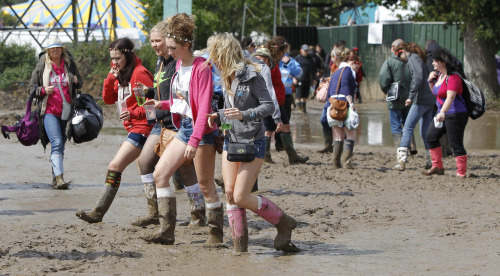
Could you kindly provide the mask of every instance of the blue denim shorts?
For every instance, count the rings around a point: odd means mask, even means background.
[[[260,138],[262,139],[256,140],[254,142],[255,157],[258,158],[264,159],[265,155],[266,147],[266,143],[265,138]],[[225,136],[224,139],[223,151],[227,151],[227,145],[229,142],[229,136]]]
[[[150,135],[160,135],[161,133],[161,127],[162,129],[161,123],[157,122],[152,129],[150,133]]]
[[[140,149],[142,149],[147,139],[147,136],[143,134],[135,133],[132,132],[128,134],[126,141],[128,142],[134,146]]]
[[[192,121],[192,119],[188,117],[182,117],[181,122],[180,130],[178,132],[176,136],[177,139],[181,141],[185,144],[189,144],[188,143],[193,132]],[[213,132],[203,135],[203,137],[199,144],[200,145],[213,145],[214,143],[214,136],[218,136],[218,130],[213,131]]]

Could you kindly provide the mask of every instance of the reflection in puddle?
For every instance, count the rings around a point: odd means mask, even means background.
[[[383,102],[367,104],[358,104],[357,106],[360,118],[360,125],[357,131],[357,139],[356,143],[360,145],[368,145],[394,147],[388,114],[387,105]],[[464,143],[466,149],[496,149],[500,148],[500,113],[486,112],[482,117],[476,120],[469,119],[465,132]],[[294,142],[304,145],[317,146],[319,149],[324,143],[322,129],[320,122],[322,107],[315,105],[308,108],[308,114],[300,114],[293,110],[292,112],[291,125]],[[419,133],[419,124],[415,129],[415,135],[418,148],[423,148],[423,143]]]

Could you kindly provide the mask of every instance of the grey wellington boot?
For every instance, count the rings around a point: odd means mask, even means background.
[[[223,242],[223,231],[224,215],[224,211],[222,205],[221,206],[214,209],[207,209],[207,221],[209,228],[209,236],[205,243],[205,244],[210,245],[215,244],[219,244]]]
[[[342,166],[341,161],[341,157],[343,150],[343,146],[344,142],[342,141],[335,141],[333,144],[333,160],[334,168],[341,168]]]
[[[156,191],[155,183],[144,183],[144,191],[146,196],[148,207],[148,213],[145,217],[134,220],[131,224],[135,226],[139,226],[141,227],[151,225],[159,225],[158,210]]]
[[[308,156],[299,156],[295,150],[293,144],[291,133],[281,133],[281,137],[285,148],[285,150],[289,158],[289,162],[291,165],[296,164],[302,163],[306,163],[309,158]]]
[[[272,164],[275,164],[271,157],[271,151],[270,153],[271,147],[271,137],[265,136],[266,146],[266,148],[264,162]]]
[[[96,204],[95,208],[91,212],[78,211],[76,214],[77,217],[89,223],[93,223],[102,222],[103,216],[105,215],[113,201],[118,190],[118,188],[113,187],[110,185],[106,185],[104,190]]]
[[[170,245],[175,242],[175,238],[176,212],[176,198],[161,197],[157,199],[158,203],[158,209],[159,215],[160,227],[159,231],[152,233],[147,234],[142,237],[141,238],[147,242],[163,244]]]

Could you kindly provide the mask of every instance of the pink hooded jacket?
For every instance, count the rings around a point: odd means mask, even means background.
[[[216,125],[211,128],[208,125],[208,121],[206,115],[212,113],[212,109],[211,104],[213,92],[212,73],[211,68],[203,63],[207,60],[201,56],[194,59],[189,89],[189,95],[190,105],[193,116],[193,132],[188,143],[190,145],[197,148],[204,135],[212,132],[218,129]],[[171,89],[170,101],[162,101],[161,109],[166,110],[170,110],[170,107],[173,103],[173,89]],[[179,129],[180,127],[181,116],[178,114],[172,113],[172,119],[176,128]],[[181,65],[182,60],[178,60],[176,66],[176,71],[178,71]],[[176,72],[172,78],[172,82],[178,76]]]

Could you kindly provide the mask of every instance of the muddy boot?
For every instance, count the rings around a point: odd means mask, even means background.
[[[248,252],[248,227],[246,213],[246,209],[240,207],[236,205],[231,205],[227,204],[227,213],[229,225],[231,230],[231,234],[233,242],[235,252]]]
[[[290,165],[302,163],[306,163],[309,158],[308,156],[299,156],[295,150],[293,144],[291,133],[283,133],[282,131],[281,136],[286,152],[288,156]]]
[[[424,170],[421,174],[428,175],[433,175],[435,174],[440,175],[444,175],[444,169],[442,161],[442,150],[441,146],[436,148],[430,149],[429,150],[431,157],[432,163],[432,167],[428,170]]]
[[[204,197],[199,187],[198,182],[197,184],[190,186],[185,187],[189,203],[190,211],[191,215],[190,220],[188,227],[192,228],[196,228],[206,226],[206,220],[205,216],[206,210]]]
[[[432,166],[432,161],[431,156],[429,150],[426,150],[425,155],[425,162],[426,160],[425,167],[423,167],[427,170],[431,168]]]
[[[397,150],[397,163],[395,167],[393,169],[401,171],[404,171],[405,169],[405,164],[407,160],[408,148],[406,147],[398,147]]]
[[[456,177],[462,178],[466,178],[467,164],[467,155],[464,155],[460,156],[455,156],[457,169]]]
[[[343,146],[344,142],[342,141],[335,141],[333,144],[333,160],[334,168],[341,168],[342,166],[341,161],[341,157],[343,150]]]
[[[275,236],[274,245],[275,249],[279,251],[290,252],[298,252],[301,250],[291,243],[291,238],[292,230],[296,228],[297,222],[291,217],[286,214],[275,204],[267,198],[262,196],[258,196],[259,200],[259,204],[260,208],[255,213],[272,224],[276,227],[278,232],[276,238]]]
[[[147,234],[141,237],[144,241],[151,243],[157,243],[161,244],[172,245],[175,241],[176,210],[176,197],[160,197],[157,199],[158,203],[158,212],[159,216],[160,228],[158,232]]]
[[[79,210],[76,214],[77,217],[89,223],[94,223],[101,222],[104,216],[108,210],[113,201],[118,190],[121,182],[121,172],[108,171],[106,181],[105,189],[98,200],[94,209],[88,213],[81,210]]]
[[[219,200],[219,207],[213,209],[209,208],[207,210],[207,221],[209,228],[209,236],[205,244],[210,245],[215,244],[219,244],[223,242],[223,226],[224,220],[223,213],[224,211],[222,205]]]
[[[323,134],[325,142],[325,146],[323,149],[318,151],[318,153],[324,153],[333,152],[333,148],[332,144],[333,142],[333,138],[332,129],[323,127]]]
[[[396,134],[392,134],[393,138],[394,146],[397,148],[399,148],[401,143],[402,135],[402,133],[394,133]]]
[[[354,140],[345,140],[344,143],[344,150],[341,156],[341,160],[342,168],[350,169],[354,169],[354,168],[351,163],[352,158],[353,154]]]
[[[134,220],[131,224],[134,226],[138,226],[141,227],[151,225],[159,225],[157,199],[155,183],[151,182],[152,183],[144,183],[144,192],[146,196],[148,207],[148,213],[145,217]],[[151,176],[152,179],[152,173]]]
[[[302,114],[303,112],[303,102],[299,101],[297,103],[297,111]]]
[[[271,148],[271,144],[270,146],[271,141],[271,137],[265,136],[266,146],[266,148],[264,162],[272,164],[275,164],[271,157],[271,151],[270,153]]]
[[[182,175],[180,171],[178,170],[176,170],[173,175],[172,177],[172,181],[174,185],[176,190],[181,190],[185,188],[184,181],[182,177]]]
[[[60,175],[55,177],[55,185],[53,186],[55,189],[66,190],[69,188],[70,182],[66,182],[63,177],[63,174]]]
[[[306,105],[307,101],[303,101],[305,102],[302,102],[302,113],[307,114]]]
[[[410,155],[416,155],[418,152],[415,140],[415,134],[413,133],[412,135],[410,149]]]
[[[280,152],[284,150],[283,141],[282,143],[281,133],[275,133],[275,147],[276,151]]]

